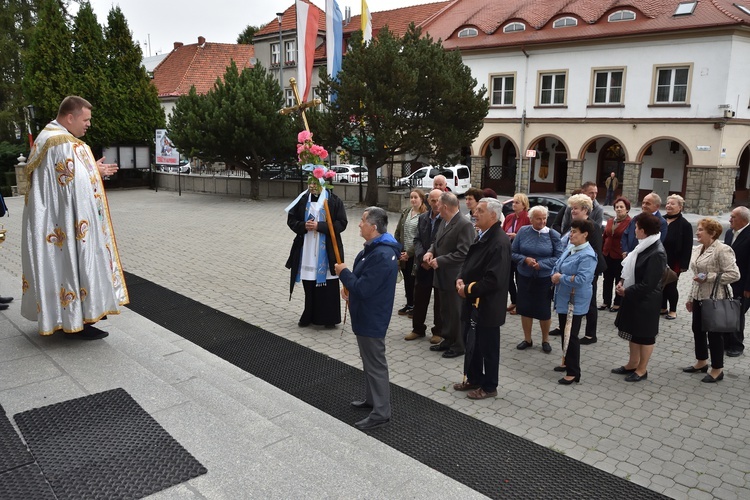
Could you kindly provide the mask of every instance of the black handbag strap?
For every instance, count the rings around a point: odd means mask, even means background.
[[[716,276],[715,282],[714,282],[711,293],[709,298],[712,300],[716,300],[716,294],[717,294],[720,281],[723,272],[718,272]],[[727,290],[727,298],[732,298],[733,294],[728,291],[730,290]],[[729,285],[726,285],[727,289],[729,289]]]

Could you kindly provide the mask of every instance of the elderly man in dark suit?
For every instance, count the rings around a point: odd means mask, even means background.
[[[750,222],[750,209],[741,205],[731,212],[729,222],[731,231],[727,231],[724,243],[731,246],[736,256],[736,262],[740,272],[740,280],[731,284],[734,298],[741,300],[742,304],[742,313],[740,321],[740,331],[724,334],[724,342],[726,355],[732,357],[740,356],[744,349],[744,336],[745,314],[750,306],[750,230],[748,226]]]
[[[426,336],[426,317],[431,295],[433,291],[434,272],[433,268],[423,261],[423,257],[434,241],[442,220],[439,214],[438,206],[440,197],[444,191],[434,189],[428,195],[429,210],[419,216],[417,233],[414,239],[415,264],[416,270],[414,292],[414,307],[412,313],[412,331],[405,336],[405,340],[410,341]],[[433,307],[434,325],[431,330],[432,336],[429,343],[436,344],[442,341],[442,323],[440,313],[440,303],[438,294],[435,289]]]
[[[460,297],[464,298],[462,317],[465,337],[469,332],[473,315],[476,321],[474,349],[471,351],[465,382],[454,384],[453,389],[459,391],[468,391],[467,398],[476,400],[496,397],[498,383],[500,327],[505,323],[506,309],[497,305],[506,303],[508,291],[511,255],[511,245],[510,240],[501,227],[502,205],[497,199],[483,198],[479,202],[474,212],[479,233],[469,250],[456,282],[456,289]]]
[[[438,207],[440,215],[443,220],[433,243],[422,260],[435,270],[433,283],[438,292],[440,299],[443,341],[429,348],[434,351],[445,351],[442,356],[446,358],[454,358],[464,354],[464,346],[460,324],[460,317],[461,299],[457,293],[455,287],[458,273],[475,236],[475,231],[473,226],[467,218],[460,216],[458,199],[455,194],[447,192],[441,195]]]

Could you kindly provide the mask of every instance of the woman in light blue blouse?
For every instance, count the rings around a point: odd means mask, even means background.
[[[554,305],[561,325],[565,325],[566,321],[572,321],[568,346],[564,354],[564,365],[555,367],[555,371],[566,371],[566,376],[557,381],[565,386],[580,381],[580,344],[578,336],[580,330],[582,317],[588,312],[592,296],[592,286],[597,264],[597,255],[588,241],[588,236],[598,229],[588,220],[574,220],[571,225],[568,246],[556,263],[553,270],[551,280],[555,287]],[[569,303],[573,304],[573,318],[568,317]]]

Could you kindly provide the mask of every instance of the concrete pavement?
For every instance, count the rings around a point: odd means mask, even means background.
[[[112,333],[106,341],[80,344],[71,339],[38,337],[34,324],[20,318],[18,301],[0,315],[0,402],[9,414],[115,387],[123,387],[208,469],[209,473],[160,494],[165,497],[237,498],[250,491],[264,497],[470,497],[477,493],[301,402],[127,310],[103,324]],[[501,331],[500,397],[475,403],[449,387],[461,378],[463,358],[447,360],[429,351],[427,340],[403,341],[411,322],[394,314],[386,342],[392,382],[541,445],[674,498],[747,498],[750,494],[750,419],[750,363],[747,356],[725,359],[725,379],[717,384],[701,384],[700,376],[683,374],[680,369],[694,361],[689,315],[681,307],[676,321],[663,321],[646,382],[627,384],[608,370],[627,361],[627,344],[616,336],[613,313],[600,312],[597,344],[582,347],[582,383],[561,387],[552,369],[559,361],[559,343],[549,356],[540,351],[541,334],[535,325],[533,348],[518,352],[514,347],[522,338],[519,316],[510,316]],[[123,266],[128,271],[346,363],[362,367],[349,325],[342,330],[299,329],[296,324],[302,309],[303,291],[298,287],[289,302],[286,262],[293,235],[286,226],[285,200],[256,201],[208,195],[134,190],[108,193]],[[23,198],[7,199],[12,218],[2,220],[10,233],[0,250],[0,293],[20,297],[20,227]],[[357,224],[362,208],[347,206],[350,227],[342,234],[349,264],[361,247]],[[681,297],[686,297],[688,277],[680,278]],[[398,285],[396,307],[403,306],[403,290]],[[397,214],[391,214],[389,230],[395,229]]]

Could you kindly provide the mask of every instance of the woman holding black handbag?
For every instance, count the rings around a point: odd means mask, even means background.
[[[693,282],[686,306],[687,311],[692,313],[692,329],[694,334],[696,361],[693,365],[683,368],[683,372],[690,373],[702,372],[706,374],[701,382],[714,383],[723,379],[723,367],[724,345],[722,333],[704,330],[703,325],[701,301],[709,299],[718,278],[715,298],[720,300],[730,298],[732,294],[727,292],[727,285],[740,279],[740,275],[734,252],[731,247],[718,240],[723,229],[719,221],[705,218],[698,222],[696,237],[700,244],[693,249],[689,267],[694,274]],[[711,356],[711,369],[709,373],[708,359],[709,351]]]

